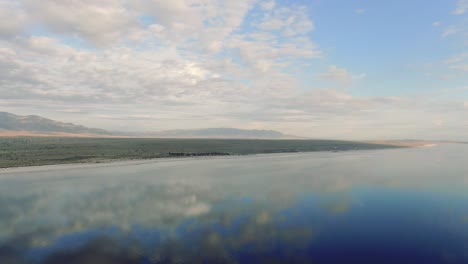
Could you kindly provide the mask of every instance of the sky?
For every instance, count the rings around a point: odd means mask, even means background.
[[[294,135],[316,138],[357,139],[429,139],[468,140],[468,0],[296,0],[13,0],[0,0],[0,110],[22,115],[39,115],[56,120],[117,131],[156,131],[172,129],[193,129],[213,127],[230,127],[246,129],[271,129]]]

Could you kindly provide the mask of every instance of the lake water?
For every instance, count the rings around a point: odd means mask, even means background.
[[[148,162],[128,162],[99,165],[68,165],[0,170],[0,263],[233,263],[468,263],[468,145],[449,144],[432,147],[363,151],[281,154],[203,159],[159,160]]]

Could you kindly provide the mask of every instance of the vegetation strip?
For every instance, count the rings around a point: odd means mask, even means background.
[[[306,152],[321,151],[337,151],[391,148],[397,148],[398,146],[347,141],[325,140],[255,140],[233,139],[152,139],[130,138],[69,138],[47,137],[6,137],[0,139],[0,168],[61,164],[103,162],[113,160],[147,159],[179,157],[210,156],[242,155],[253,154]]]

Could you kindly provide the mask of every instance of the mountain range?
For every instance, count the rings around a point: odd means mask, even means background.
[[[112,133],[103,129],[93,128],[89,128],[84,126],[60,122],[45,118],[35,115],[21,116],[5,112],[0,112],[0,129],[3,133],[10,132],[19,132],[42,135],[43,134],[62,134],[105,135],[112,135]]]
[[[156,132],[121,132],[109,131],[97,128],[90,128],[80,125],[69,123],[60,122],[35,115],[21,116],[6,112],[0,112],[0,136],[14,136],[18,135],[31,136],[65,136],[88,137],[135,137],[158,138],[218,138],[253,139],[278,139],[299,138],[294,136],[286,135],[280,132],[272,130],[251,130],[231,128],[210,128],[190,130],[181,129]]]

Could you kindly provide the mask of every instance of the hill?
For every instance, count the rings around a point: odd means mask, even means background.
[[[90,128],[80,125],[69,123],[60,122],[35,115],[21,116],[6,112],[0,112],[0,136],[49,136],[72,137],[125,137],[148,138],[207,138],[230,139],[298,139],[298,137],[287,135],[277,131],[271,130],[251,130],[231,128],[211,128],[192,130],[186,130],[182,129],[161,131],[157,132],[112,132],[102,129],[94,128]]]
[[[56,134],[61,136],[72,135],[112,135],[112,133],[103,129],[89,128],[84,126],[60,122],[34,115],[22,116],[17,115],[6,112],[0,112],[0,134],[9,135],[43,135]]]

